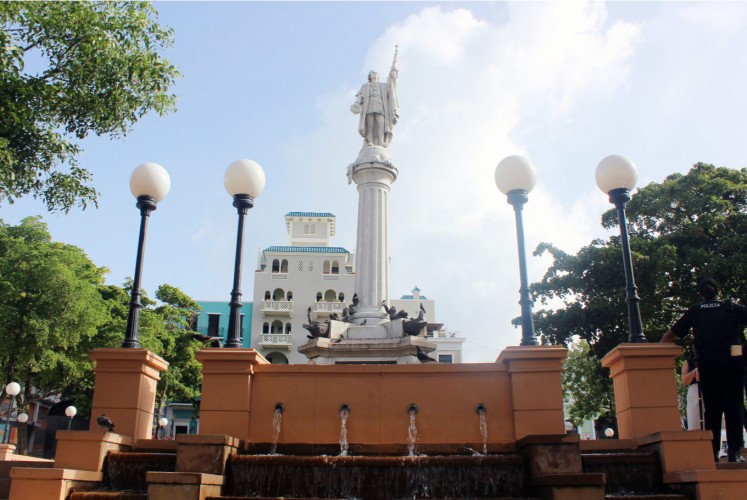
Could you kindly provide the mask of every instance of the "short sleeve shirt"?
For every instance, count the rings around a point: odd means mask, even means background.
[[[702,365],[728,361],[731,357],[730,350],[732,345],[740,343],[741,332],[739,325],[747,324],[747,308],[729,301],[707,301],[690,307],[672,327],[672,331],[680,338],[685,337],[692,328],[699,363]]]

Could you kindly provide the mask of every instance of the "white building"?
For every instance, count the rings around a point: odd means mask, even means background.
[[[302,325],[308,322],[309,308],[312,319],[326,320],[332,312],[340,315],[346,303],[350,303],[354,292],[353,254],[341,247],[329,246],[335,233],[335,217],[332,213],[289,212],[285,217],[289,241],[289,246],[271,246],[260,252],[255,278],[253,302],[251,345],[272,363],[304,364],[308,362],[306,356],[297,352],[297,347],[307,342],[307,332]]]
[[[427,335],[428,341],[436,345],[437,349],[429,355],[441,363],[462,363],[462,345],[466,339],[456,336],[456,332],[450,332],[445,329],[443,323],[436,322],[436,314],[435,301],[420,294],[421,290],[416,285],[411,295],[404,295],[398,300],[391,299],[389,304],[399,310],[403,310],[408,313],[409,317],[417,317],[422,307],[425,311],[425,317],[428,322],[427,327]]]
[[[332,213],[290,212],[285,217],[289,241],[287,246],[272,246],[260,251],[255,278],[251,322],[251,345],[272,363],[307,364],[309,359],[296,349],[307,342],[307,332],[302,325],[308,322],[308,313],[315,320],[325,321],[333,312],[341,316],[343,308],[351,302],[355,287],[354,255],[344,248],[330,246],[335,230],[335,217]],[[421,303],[426,310],[428,340],[439,347],[431,356],[443,363],[462,363],[462,344],[464,340],[445,330],[442,324],[436,322],[435,302],[421,295],[417,286],[412,294],[389,302],[398,310],[405,310],[411,318],[417,317]]]

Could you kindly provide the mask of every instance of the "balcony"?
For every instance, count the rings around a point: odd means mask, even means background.
[[[330,313],[336,313],[340,316],[342,316],[342,312],[345,306],[344,302],[315,302],[312,306],[312,313],[315,318],[325,317],[329,317]]]
[[[264,349],[285,349],[290,351],[292,348],[292,334],[280,334],[264,333],[260,335],[259,346]]]
[[[282,317],[293,318],[293,301],[280,301],[266,300],[262,301],[261,312],[266,316],[280,316]]]

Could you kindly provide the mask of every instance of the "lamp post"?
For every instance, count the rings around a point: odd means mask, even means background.
[[[226,190],[233,198],[233,206],[238,210],[238,223],[233,287],[231,293],[229,322],[225,347],[232,348],[242,347],[240,310],[242,306],[240,289],[242,261],[244,226],[244,219],[249,209],[253,207],[254,199],[262,193],[265,185],[265,175],[260,165],[251,160],[241,159],[230,164],[225,173],[224,182]]]
[[[140,348],[139,337],[139,313],[142,306],[140,301],[141,293],[141,280],[143,252],[147,230],[147,221],[152,211],[156,210],[157,203],[165,198],[170,188],[170,178],[168,173],[162,166],[155,163],[143,163],[133,171],[130,181],[130,190],[137,200],[136,208],[140,209],[141,219],[135,270],[125,337],[122,347],[127,348]]]
[[[26,446],[21,447],[21,438],[25,439],[26,443],[28,442],[27,433],[27,428],[21,433],[21,428],[27,424],[29,418],[28,414],[24,412],[17,415],[18,429],[18,448],[16,452],[20,454],[25,454]]]
[[[161,417],[158,422],[159,430],[159,439],[164,439],[164,436],[165,428],[168,423],[168,419],[165,417]]]
[[[9,444],[10,424],[10,420],[13,410],[15,401],[15,397],[19,394],[21,389],[19,384],[16,382],[11,382],[5,386],[5,390],[10,398],[10,403],[8,412],[6,418],[4,441],[5,444]]]
[[[517,155],[505,157],[499,164],[495,171],[495,182],[500,191],[507,195],[507,202],[513,206],[515,213],[520,274],[520,297],[522,337],[520,346],[530,346],[539,345],[535,336],[528,282],[522,214],[523,205],[528,201],[528,194],[536,184],[536,172],[532,164],[524,157]]]
[[[77,409],[76,407],[71,405],[71,406],[66,407],[65,412],[65,414],[68,418],[68,426],[67,430],[71,430],[72,421],[75,416],[77,413]]]
[[[609,195],[609,201],[614,204],[617,210],[626,283],[626,298],[628,313],[629,343],[643,343],[648,342],[642,331],[642,324],[639,306],[640,299],[637,294],[637,289],[634,278],[628,235],[625,207],[630,198],[630,191],[635,187],[637,180],[637,169],[631,160],[623,156],[617,155],[612,155],[603,159],[597,167],[595,175],[597,184],[601,190]]]

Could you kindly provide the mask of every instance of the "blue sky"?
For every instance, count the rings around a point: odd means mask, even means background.
[[[464,357],[469,361],[493,361],[504,346],[518,344],[521,333],[509,324],[519,314],[517,261],[513,212],[493,183],[494,166],[506,155],[525,154],[536,164],[539,180],[524,211],[528,250],[545,240],[571,252],[604,233],[599,226],[600,215],[610,204],[594,183],[594,167],[607,154],[625,154],[637,162],[640,186],[689,169],[697,160],[735,168],[745,167],[747,95],[747,2],[520,2],[156,2],[160,22],[175,29],[175,45],[166,55],[184,73],[174,90],[179,98],[177,112],[164,118],[146,116],[123,142],[94,137],[85,140],[81,164],[92,171],[101,194],[99,209],[46,215],[43,205],[31,199],[0,207],[0,218],[12,224],[29,215],[43,214],[56,240],[81,246],[98,265],[110,268],[109,282],[118,284],[133,273],[139,213],[127,186],[132,169],[149,160],[165,165],[172,178],[172,191],[151,218],[144,265],[143,285],[152,294],[161,282],[175,285],[199,300],[229,300],[237,215],[221,183],[225,169],[234,159],[250,158],[264,166],[267,186],[247,218],[243,296],[251,297],[257,249],[287,242],[283,217],[288,211],[319,211],[337,214],[336,244],[354,251],[357,194],[344,175],[362,145],[349,104],[371,68],[387,74],[395,44],[400,44],[399,75],[400,120],[390,149],[401,174],[390,194],[391,297],[408,293],[415,285],[437,302],[438,320],[467,338]],[[530,280],[539,280],[550,261],[529,256]]]

